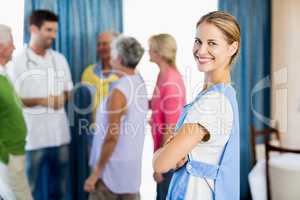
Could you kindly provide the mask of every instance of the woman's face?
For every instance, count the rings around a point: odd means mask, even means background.
[[[208,72],[213,71],[220,68],[224,68],[228,67],[231,58],[237,50],[237,42],[230,44],[227,43],[225,35],[215,25],[205,22],[200,24],[197,28],[197,30],[193,48],[193,54],[196,61],[198,67],[201,72]]]
[[[152,62],[156,63],[158,55],[156,51],[154,50],[150,42],[149,43],[148,47],[149,45],[149,61]]]
[[[153,54],[155,54],[154,50],[150,47],[149,48],[149,60],[150,62],[154,62],[154,59],[155,55]]]

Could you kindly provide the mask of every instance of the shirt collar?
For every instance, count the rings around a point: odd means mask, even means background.
[[[102,70],[103,66],[100,60],[99,62],[97,62],[94,66],[94,72],[98,77],[102,79],[106,79],[110,77],[113,73],[113,70],[111,70],[109,74],[106,76],[104,75]]]
[[[97,62],[94,66],[94,73],[100,77],[102,72],[102,63],[101,62]]]
[[[45,58],[49,58],[51,53],[50,54],[51,49],[50,48],[46,50],[46,54],[43,56],[36,54],[32,49],[28,47],[26,50],[27,52],[27,56],[29,56],[29,60],[30,59],[34,61],[39,61],[42,57],[43,59]]]

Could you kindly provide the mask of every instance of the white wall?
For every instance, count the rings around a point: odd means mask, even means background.
[[[172,0],[123,0],[124,11],[124,33],[135,37],[144,45],[145,49],[148,49],[147,40],[151,35],[161,33],[168,33],[174,36],[177,42],[178,48],[177,61],[177,65],[184,78],[185,84],[187,91],[187,99],[191,100],[194,95],[201,89],[203,79],[203,75],[197,70],[192,54],[192,49],[195,33],[195,26],[200,17],[210,11],[217,10],[217,0],[194,0],[190,1]],[[142,200],[153,200],[155,197],[155,184],[152,177],[152,161],[153,145],[149,126],[148,125],[147,130],[144,150],[141,195],[142,193]],[[150,99],[156,81],[158,70],[157,66],[154,64],[149,62],[149,56],[147,51],[138,68],[148,85],[148,93]]]
[[[202,82],[202,74],[196,69],[195,62],[192,56],[192,49],[195,33],[195,26],[200,17],[210,11],[217,10],[217,0],[195,0],[191,1],[169,0],[124,0],[124,33],[136,37],[143,44],[146,49],[148,49],[147,40],[151,35],[159,33],[168,33],[174,36],[178,45],[177,64],[179,69],[184,76],[187,89],[187,96],[190,100],[194,89],[195,82]],[[139,67],[139,69],[146,80],[151,85],[155,83],[158,70],[157,65],[148,62],[149,58],[148,53],[146,53]],[[149,86],[151,93],[153,87]]]
[[[4,24],[9,26],[13,29],[12,30],[14,41],[15,46],[17,51],[23,48],[23,33],[24,5],[24,0],[11,0],[9,1],[1,1],[0,6],[0,24]],[[15,51],[14,55],[17,52]]]
[[[279,127],[283,134],[283,144],[290,147],[300,148],[300,81],[299,77],[300,73],[299,59],[300,45],[300,28],[299,24],[300,18],[300,0],[273,0],[272,3],[272,72],[273,76],[272,85],[272,117],[279,121]]]

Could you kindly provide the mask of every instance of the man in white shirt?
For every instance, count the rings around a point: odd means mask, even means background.
[[[24,105],[24,114],[28,130],[26,150],[27,173],[32,192],[34,199],[44,199],[46,195],[50,199],[60,200],[65,199],[66,191],[66,180],[68,172],[67,165],[69,157],[68,150],[68,145],[70,142],[70,135],[67,117],[64,108],[64,103],[68,100],[70,91],[72,88],[72,82],[68,64],[64,56],[58,52],[51,49],[52,43],[56,36],[58,17],[53,13],[47,10],[37,10],[32,12],[29,21],[31,35],[29,46],[19,55],[14,60],[14,66],[12,67],[11,74],[17,91],[21,98]],[[41,181],[41,177],[47,179],[47,187],[44,186],[45,181]]]

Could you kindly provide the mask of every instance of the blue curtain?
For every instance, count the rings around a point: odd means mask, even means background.
[[[241,161],[240,165],[241,171],[241,199],[250,199],[248,180],[248,174],[252,166],[250,148],[250,137],[249,126],[253,124],[259,127],[263,127],[264,125],[269,123],[270,111],[270,90],[269,86],[270,66],[270,46],[271,30],[270,28],[271,4],[270,0],[253,0],[249,1],[239,0],[219,0],[219,10],[227,11],[233,15],[238,19],[241,29],[241,50],[240,55],[232,71],[232,78],[237,91],[240,113],[241,147]]]
[[[109,31],[123,32],[122,11],[122,0],[25,0],[24,37],[24,42],[28,43],[30,37],[28,27],[28,17],[32,10],[41,9],[48,9],[59,15],[59,22],[57,39],[54,44],[54,48],[64,54],[69,62],[74,82],[79,82],[83,70],[87,65],[96,61],[96,39],[99,32],[108,30]]]
[[[28,44],[30,36],[28,27],[28,17],[33,10],[40,9],[48,9],[59,15],[58,32],[57,37],[52,47],[62,53],[67,59],[69,63],[74,83],[78,83],[85,67],[89,64],[96,62],[96,39],[99,32],[106,31],[123,32],[122,11],[122,0],[25,0],[24,17],[24,42]],[[87,130],[80,128],[80,123],[92,120],[89,113],[84,114],[76,112],[74,108],[81,109],[87,108],[91,101],[90,91],[86,87],[82,86],[74,90],[72,100],[66,108],[68,112],[71,126],[72,141],[70,147],[70,172],[71,172],[69,188],[70,192],[68,198],[74,200],[85,200],[87,195],[83,190],[84,181],[89,172],[88,161],[88,154],[87,150],[88,142]],[[44,200],[47,200],[45,196]]]

